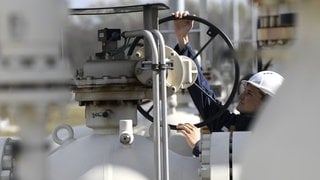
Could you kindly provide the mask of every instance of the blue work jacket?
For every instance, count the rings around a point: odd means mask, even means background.
[[[203,90],[212,97],[215,101],[220,103],[220,104],[215,103],[211,101],[209,97],[208,97],[195,85],[190,86],[188,89],[190,95],[197,109],[202,120],[208,122],[207,126],[210,132],[215,132],[228,131],[231,126],[237,131],[245,131],[249,130],[250,125],[254,115],[240,114],[234,114],[227,110],[224,111],[222,115],[217,118],[213,119],[216,114],[221,108],[221,104],[217,99],[207,80],[204,76],[198,61],[194,60],[196,65],[198,70],[198,75],[195,83],[199,85]],[[180,55],[188,56],[192,59],[194,59],[195,54],[191,46],[187,44],[184,49],[180,50],[177,44],[174,49]],[[200,148],[199,147],[200,143],[198,142],[193,150],[193,154],[198,156],[200,152]]]

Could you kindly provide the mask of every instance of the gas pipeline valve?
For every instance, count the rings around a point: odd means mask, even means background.
[[[118,47],[118,44],[121,37],[126,38],[138,37],[138,35],[143,34],[144,30],[138,31],[130,31],[121,33],[121,29],[110,29],[106,28],[98,30],[98,41],[101,41],[102,45],[102,50],[85,62],[81,68],[77,70],[75,81],[75,95],[76,100],[81,102],[113,100],[129,100],[152,99],[152,94],[153,72],[157,71],[166,70],[166,84],[169,96],[181,89],[187,88],[193,84],[197,77],[197,68],[193,60],[185,56],[181,56],[171,48],[167,46],[164,46],[164,50],[157,49],[155,45],[153,50],[146,46],[138,49],[131,55],[125,56],[126,49],[129,44],[125,44]],[[165,63],[154,64],[151,60],[159,55],[164,52]],[[150,58],[145,55],[152,52],[153,56]],[[151,37],[152,41],[155,42],[154,37]]]
[[[144,53],[145,49],[141,48],[135,52],[135,56],[140,60],[136,65],[136,69],[135,71],[137,79],[143,84],[151,86],[152,84],[152,71],[148,71],[148,69],[161,68],[167,68],[167,86],[171,92],[175,93],[180,89],[185,89],[191,86],[195,81],[197,77],[197,68],[193,60],[185,56],[181,56],[171,48],[165,45],[165,56],[166,64],[162,66],[156,67],[152,67],[151,62],[147,61],[143,61],[145,58]]]

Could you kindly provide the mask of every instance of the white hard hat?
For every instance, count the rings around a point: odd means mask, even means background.
[[[248,81],[244,80],[242,82],[246,84],[247,83],[249,83],[254,86],[261,90],[263,92],[271,96],[273,96],[281,85],[284,79],[281,75],[275,72],[271,71],[262,71],[253,75]]]

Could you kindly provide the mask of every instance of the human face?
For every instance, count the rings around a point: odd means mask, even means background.
[[[254,86],[249,83],[248,82],[245,86],[244,84],[244,89],[239,96],[239,102],[237,106],[237,110],[241,113],[246,114],[252,114],[258,111],[262,103],[262,99],[263,95],[262,95],[260,90]]]

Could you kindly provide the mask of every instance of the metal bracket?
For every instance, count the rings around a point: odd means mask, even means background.
[[[155,64],[150,61],[145,61],[141,63],[143,64],[142,65],[141,69],[146,70],[151,70],[160,72],[160,71],[169,69],[172,70],[173,70],[173,62],[168,62],[164,64],[158,63],[160,64]]]

